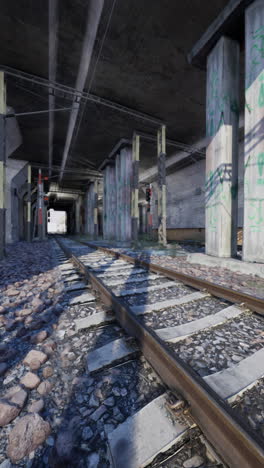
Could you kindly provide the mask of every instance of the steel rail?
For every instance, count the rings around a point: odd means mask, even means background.
[[[229,301],[235,303],[243,304],[251,310],[259,314],[264,315],[264,299],[259,298],[219,285],[210,282],[206,280],[197,278],[183,273],[178,272],[172,269],[131,257],[131,256],[114,251],[108,248],[99,246],[90,242],[78,241],[79,242],[90,247],[98,249],[114,256],[117,258],[121,258],[138,266],[144,267],[151,271],[162,274],[167,277],[176,280],[178,280],[189,286],[193,287],[200,290],[206,290],[212,295]]]
[[[90,282],[93,288],[99,292],[104,303],[113,309],[117,319],[126,332],[137,339],[140,348],[145,357],[171,391],[176,394],[180,392],[190,406],[189,411],[203,433],[223,459],[231,468],[263,468],[264,458],[264,449],[263,442],[259,436],[253,433],[222,399],[188,366],[175,354],[169,348],[157,335],[138,319],[128,306],[123,304],[99,278],[74,255],[60,240],[55,238],[64,252],[83,273]]]

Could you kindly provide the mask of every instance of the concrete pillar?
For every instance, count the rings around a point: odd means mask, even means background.
[[[237,197],[238,187],[237,183],[238,161],[238,132],[239,110],[239,43],[226,37],[221,37],[207,59],[207,90],[206,119],[207,135],[210,139],[206,152],[206,185],[205,189],[206,221],[206,253],[218,257],[229,257],[237,255]]]
[[[89,235],[94,239],[98,236],[98,180],[91,182],[86,193],[85,206],[85,233]]]
[[[80,234],[80,209],[81,201],[79,195],[75,202],[75,234]]]
[[[5,118],[6,110],[6,91],[4,73],[0,70],[0,260],[4,257],[5,253],[5,224],[6,226],[5,219],[5,177],[6,155],[6,130],[5,132],[6,122]]]
[[[264,262],[264,137],[263,132],[264,110],[264,2],[257,0],[251,6],[247,8],[245,15],[246,31],[246,77],[245,108],[245,144],[244,149],[245,153],[244,166],[244,218],[243,241],[243,260],[251,262]]]
[[[6,243],[10,243],[15,242],[21,239],[23,221],[23,217],[21,211],[21,206],[24,194],[24,189],[26,189],[27,183],[27,161],[12,159],[14,158],[7,158],[6,163],[5,193],[5,201],[6,213],[5,217],[6,227],[5,233],[6,239]]]
[[[85,226],[84,230],[85,234],[89,234],[90,232],[90,202],[89,197],[90,199],[90,195],[89,186],[85,194]]]
[[[167,245],[166,226],[166,127],[163,125],[158,131],[157,139],[158,157],[158,242],[165,246]]]
[[[116,158],[116,177],[117,197],[116,195],[117,205],[116,209],[117,213],[116,234],[116,240],[123,242],[130,242],[132,237],[131,208],[132,174],[132,148],[129,146],[121,149],[120,154]]]
[[[148,218],[147,210],[148,206],[146,203],[142,203],[140,204],[139,205],[139,232],[142,234],[146,234],[147,232],[147,222],[148,224],[147,216]]]
[[[116,185],[115,166],[112,164],[108,164],[104,170],[104,197],[103,201],[104,207],[104,229],[103,227],[104,235],[104,239],[111,240],[115,239],[116,235]]]
[[[115,161],[115,166],[116,188],[116,239],[119,240],[122,238],[121,230],[122,226],[122,190],[121,169],[121,156],[119,152],[116,156]]]
[[[96,179],[93,183],[93,211],[94,229],[94,233],[93,235],[95,239],[98,237],[98,231],[99,233],[98,226],[98,191],[99,187],[98,186],[99,184],[97,180]]]
[[[139,221],[139,210],[138,206],[139,184],[139,153],[140,139],[139,135],[135,134],[133,135],[132,156],[132,188],[131,195],[132,193],[131,204],[131,212],[132,220],[131,218],[132,226],[132,240],[136,243],[138,239]]]
[[[32,241],[31,240],[31,166],[29,163],[27,170],[27,212],[26,231],[26,237],[28,242]]]
[[[103,237],[104,239],[108,239],[108,221],[107,210],[108,206],[107,193],[107,185],[108,171],[107,166],[106,166],[103,171]]]
[[[45,235],[44,216],[44,197],[43,186],[42,173],[41,169],[39,169],[38,180],[38,236],[39,240],[44,240]]]

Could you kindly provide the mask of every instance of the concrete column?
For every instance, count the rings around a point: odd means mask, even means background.
[[[93,236],[95,240],[98,236],[98,182],[96,179],[93,183],[93,214],[94,228],[94,232]]]
[[[130,242],[132,237],[131,220],[131,207],[132,175],[132,147],[126,147],[121,149],[120,153],[116,159],[116,172],[117,202],[117,219],[118,219],[116,231],[116,237],[118,241],[125,242]]]
[[[0,73],[0,260],[4,257],[5,253],[5,232],[6,228],[5,215],[5,177],[6,155],[6,122],[5,118],[6,110],[6,90],[4,74],[1,70]]]
[[[104,170],[104,201],[103,199],[104,207],[104,238],[108,240],[113,240],[116,236],[116,186],[115,167],[112,163],[112,165],[108,164]]]
[[[106,166],[103,171],[103,238],[106,239],[108,238],[108,226],[107,221],[108,223],[107,208],[108,203],[107,198],[107,175],[108,173],[107,166]]]
[[[31,166],[29,163],[27,170],[27,212],[26,231],[27,241],[30,242],[31,240]]]
[[[157,139],[158,155],[158,217],[158,242],[165,246],[167,245],[166,228],[166,127],[163,125],[158,131]]]
[[[122,223],[122,191],[121,170],[121,156],[119,152],[116,156],[115,161],[115,166],[116,188],[116,239],[120,241],[122,237],[121,233]]]
[[[251,262],[264,262],[264,141],[263,132],[264,110],[264,2],[257,0],[246,11],[245,15],[246,29],[246,77],[245,108],[245,144],[244,149],[245,153],[244,166],[244,218],[243,241],[243,260]]]
[[[45,235],[44,216],[44,202],[43,195],[44,197],[43,190],[43,186],[42,173],[41,169],[39,169],[38,182],[38,236],[39,240],[44,240]]]
[[[90,183],[89,187],[86,193],[85,208],[85,233],[95,238],[98,236],[98,180]]]
[[[132,156],[132,187],[131,196],[132,194],[131,203],[131,212],[132,220],[131,218],[132,226],[132,240],[136,243],[138,239],[139,219],[138,197],[139,191],[139,155],[140,139],[139,135],[135,134],[133,135]]]
[[[79,195],[75,202],[75,234],[80,234],[80,198]]]
[[[153,224],[154,205],[153,200],[153,189],[152,184],[149,184],[148,190],[149,188],[150,192],[150,198],[148,202],[147,209],[147,233],[152,236]]]
[[[145,202],[145,204],[140,203],[142,204],[139,204],[139,232],[142,234],[146,234],[147,232],[147,210],[148,206]]]
[[[235,256],[237,252],[237,200],[238,184],[237,180],[238,166],[238,132],[239,110],[239,43],[223,36],[218,42],[208,57],[207,62],[207,94],[206,113],[207,135],[210,139],[206,152],[206,185],[205,189],[206,221],[206,253],[218,257],[228,257]]]
[[[85,234],[90,234],[90,195],[89,186],[85,194],[85,228],[84,230]]]

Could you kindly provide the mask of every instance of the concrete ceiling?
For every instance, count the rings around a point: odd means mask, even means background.
[[[148,114],[161,120],[167,125],[169,138],[189,144],[204,136],[205,128],[205,72],[189,65],[187,61],[187,55],[195,43],[229,0],[186,0],[182,2],[171,0],[117,0],[91,88],[92,93]],[[49,48],[48,9],[48,0],[0,0],[0,64],[48,79]],[[66,167],[80,170],[91,168],[98,168],[121,138],[131,138],[134,130],[155,134],[157,126],[97,104],[86,102],[78,134],[74,137]],[[78,71],[89,1],[85,0],[59,0],[58,11],[58,55],[56,71],[56,81],[74,88]],[[48,165],[48,114],[18,117],[24,143],[14,152],[13,157],[41,164]],[[13,77],[7,76],[7,103],[15,109],[16,113],[48,109],[48,89]],[[53,164],[60,166],[62,159],[70,112],[55,112]],[[104,7],[91,64],[86,83],[87,90],[106,27],[113,0],[105,0]],[[151,167],[155,161],[156,149],[154,143],[142,143],[141,152],[141,170]],[[67,172],[63,178],[63,186],[81,188],[85,186],[86,178]],[[72,106],[69,98],[56,97],[55,108]],[[168,154],[175,152],[175,148],[168,148]]]

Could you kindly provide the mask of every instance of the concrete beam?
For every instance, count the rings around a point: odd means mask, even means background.
[[[49,82],[56,82],[57,55],[58,43],[57,37],[58,29],[58,0],[49,0]],[[52,174],[53,152],[54,125],[55,120],[55,116],[54,112],[55,106],[55,96],[51,88],[49,90],[49,153],[48,157],[49,163],[49,178]]]
[[[88,74],[98,28],[104,4],[104,0],[90,0],[86,26],[86,30],[82,50],[81,58],[75,87],[76,91],[75,98],[81,93],[83,92]],[[70,116],[63,155],[59,177],[59,181],[61,182],[67,161],[70,148],[80,107],[80,102],[73,102],[72,109]]]
[[[115,146],[108,156],[107,157],[99,167],[98,169],[99,171],[104,169],[107,165],[112,164],[114,164],[114,159],[119,152],[120,154],[121,149],[132,144],[131,140],[127,139],[121,139]]]
[[[207,57],[218,41],[223,36],[228,36],[233,39],[240,41],[244,39],[244,10],[255,0],[231,0],[228,4],[211,24],[200,39],[194,46],[188,56],[189,63],[205,70]]]

